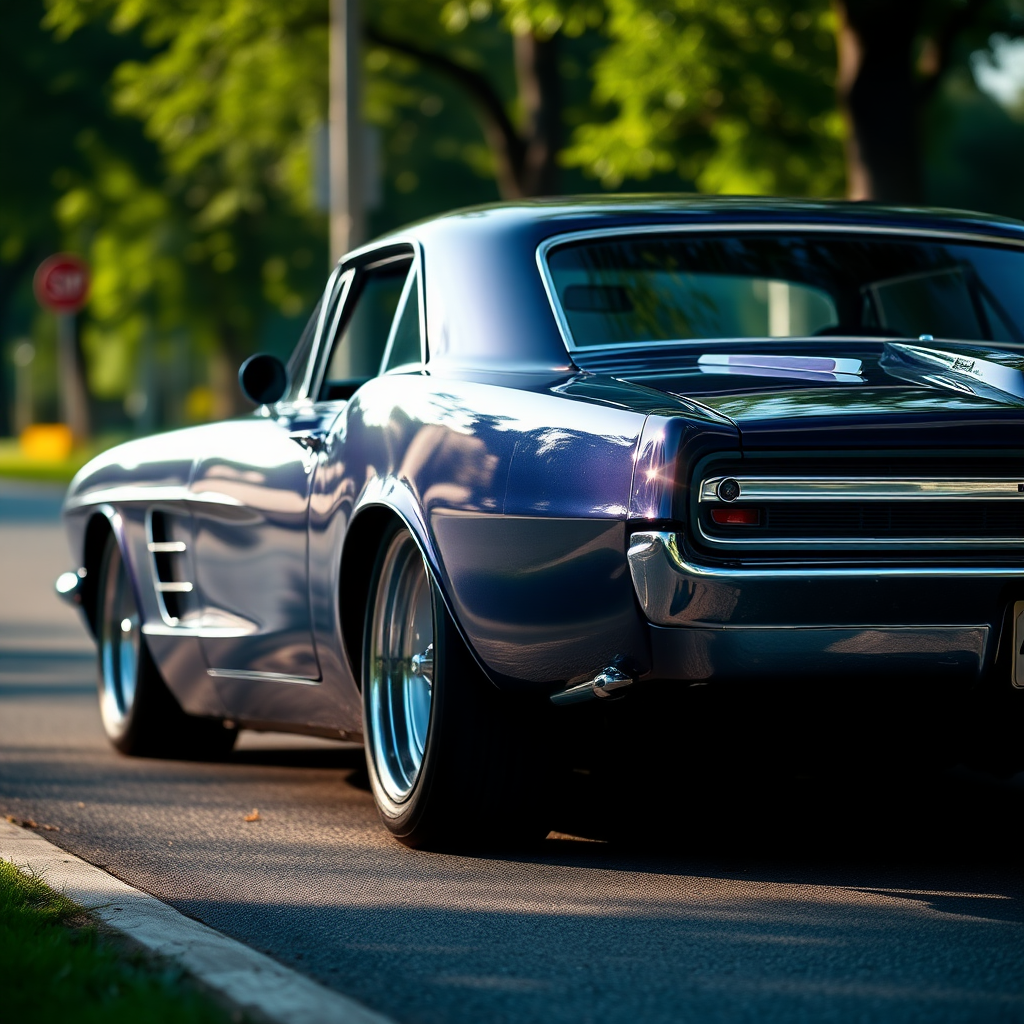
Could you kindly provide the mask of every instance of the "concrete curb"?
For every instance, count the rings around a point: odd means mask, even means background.
[[[283,1024],[396,1024],[391,1019],[323,986],[243,944],[185,916],[150,895],[132,887],[27,830],[0,820],[0,858],[41,875],[50,887],[64,894],[92,913],[94,917],[158,955],[172,959],[188,973],[242,1009]]]

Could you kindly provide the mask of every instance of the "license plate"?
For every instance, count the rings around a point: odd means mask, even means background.
[[[1013,607],[1013,661],[1012,682],[1014,687],[1024,689],[1024,654],[1021,649],[1024,645],[1024,601],[1017,601]]]

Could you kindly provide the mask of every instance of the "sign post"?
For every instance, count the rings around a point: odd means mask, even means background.
[[[329,73],[330,84],[329,109],[330,233],[331,263],[364,241],[365,229],[364,176],[364,153],[365,129],[360,114],[360,87],[361,67],[360,50],[361,28],[359,9],[360,0],[330,0]]]
[[[53,311],[57,315],[59,392],[61,404],[61,417],[76,440],[82,440],[89,436],[89,412],[83,365],[77,333],[77,314],[88,298],[90,279],[89,267],[79,256],[67,253],[59,253],[44,260],[35,273],[33,282],[35,295],[41,305]]]

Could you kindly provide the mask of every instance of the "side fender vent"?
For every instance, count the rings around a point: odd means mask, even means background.
[[[168,625],[175,626],[196,610],[194,588],[189,569],[188,548],[185,538],[190,534],[173,514],[154,510],[149,516],[147,545],[153,564],[153,576],[158,602],[162,616]]]

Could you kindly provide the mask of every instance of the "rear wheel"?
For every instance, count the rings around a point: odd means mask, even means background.
[[[116,749],[128,755],[200,758],[214,758],[226,755],[234,744],[238,730],[225,728],[219,720],[199,718],[185,714],[163,681],[149,653],[141,628],[141,621],[131,582],[117,541],[112,534],[106,543],[99,576],[97,620],[98,650],[98,691],[101,717],[106,734]]]
[[[545,760],[538,719],[531,707],[523,707],[505,698],[485,678],[462,641],[411,533],[397,523],[384,538],[376,563],[366,617],[363,652],[364,731],[368,769],[374,797],[384,824],[400,841],[410,846],[436,848],[488,844],[499,840],[546,835],[544,808],[538,798],[539,767]]]

